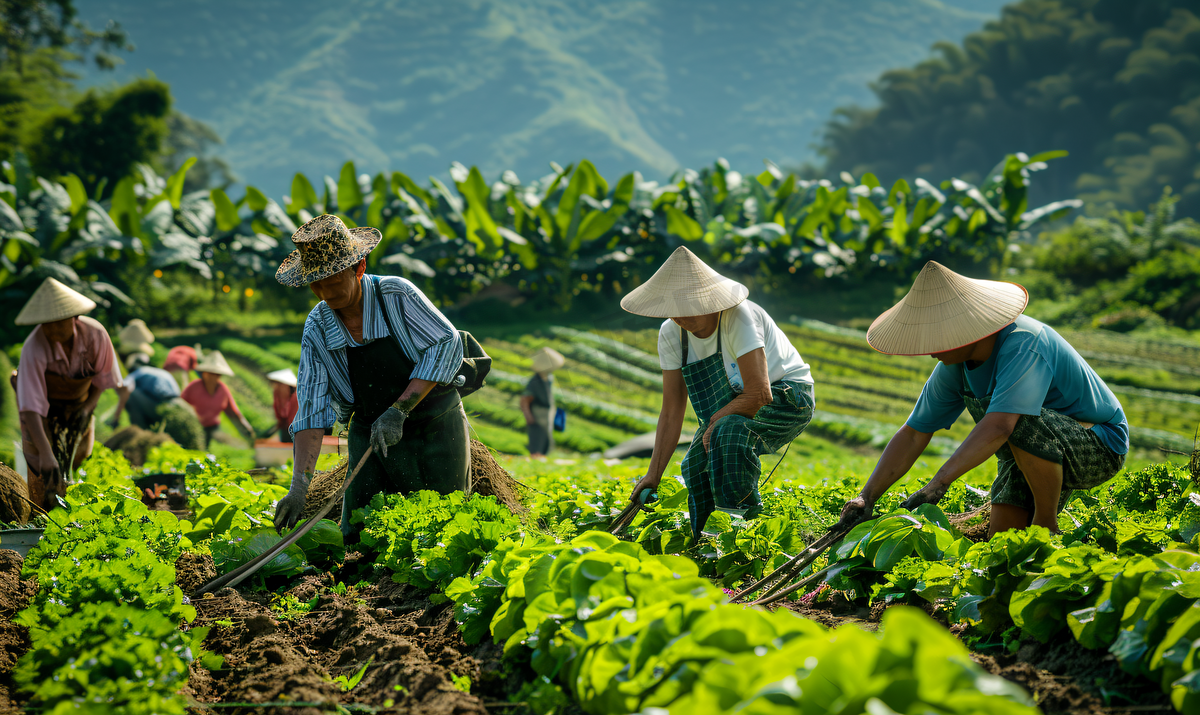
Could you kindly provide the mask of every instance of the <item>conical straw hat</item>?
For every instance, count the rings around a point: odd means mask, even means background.
[[[565,364],[565,357],[552,348],[547,347],[543,347],[534,353],[532,360],[534,372],[551,372],[562,368]]]
[[[281,369],[268,373],[266,376],[268,380],[280,383],[292,387],[297,387],[297,380],[296,376],[291,369]]]
[[[620,305],[623,309],[634,314],[658,318],[673,318],[705,315],[722,311],[736,306],[746,300],[749,291],[747,287],[714,271],[684,246],[677,248],[652,277],[623,298]]]
[[[143,354],[149,357],[153,357],[154,353],[154,349],[153,346],[147,343],[142,343],[135,345],[123,345],[122,351],[128,354],[133,354],[138,353]]]
[[[131,351],[143,344],[153,343],[155,339],[154,335],[148,328],[143,320],[139,319],[132,319],[118,334],[118,341],[124,351]]]
[[[96,307],[95,302],[49,276],[32,295],[15,319],[15,325],[38,325],[74,317],[88,313]]]
[[[197,364],[195,370],[199,373],[205,372],[227,376],[233,376],[234,374],[221,352],[217,350],[213,350],[206,353],[203,358]]]
[[[924,267],[906,296],[898,303],[875,320],[867,331],[867,342],[881,353],[901,355],[928,355],[958,348],[980,340],[1000,330],[1014,321],[1023,311],[1028,301],[1027,291],[1021,285],[995,281],[971,279],[958,274],[931,260]]]

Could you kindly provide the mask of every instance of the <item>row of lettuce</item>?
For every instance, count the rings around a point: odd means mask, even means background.
[[[960,642],[916,609],[888,609],[878,636],[845,627],[830,632],[785,610],[769,613],[729,604],[716,579],[730,587],[775,568],[830,523],[856,484],[848,477],[775,490],[766,497],[766,517],[746,523],[717,514],[707,527],[716,537],[693,543],[687,528],[685,487],[666,479],[651,510],[638,515],[623,542],[600,531],[627,500],[623,480],[585,470],[532,476],[525,514],[515,515],[489,497],[425,493],[377,498],[362,512],[364,545],[394,580],[429,590],[434,601],[451,601],[468,643],[490,638],[537,675],[520,695],[522,701],[549,706],[569,696],[590,713],[674,711],[749,712],[1033,712],[1025,694],[974,666]],[[1076,497],[1065,512],[1061,537],[1036,528],[974,543],[962,537],[936,506],[890,513],[859,526],[812,569],[828,569],[823,582],[807,598],[825,599],[835,589],[863,602],[930,602],[974,636],[1012,628],[1044,641],[1067,629],[1084,647],[1109,649],[1122,668],[1156,680],[1183,713],[1199,708],[1200,578],[1200,502],[1186,473],[1158,465],[1123,475],[1106,487]],[[26,563],[26,575],[39,577],[38,595],[17,620],[31,627],[35,647],[21,660],[17,680],[45,710],[95,697],[127,712],[169,712],[205,631],[188,627],[195,614],[174,583],[174,560],[185,549],[210,552],[220,571],[231,569],[277,541],[268,516],[281,491],[203,456],[168,445],[151,454],[147,470],[186,472],[193,522],[145,509],[127,480],[128,464],[101,449],[85,468],[87,483],[70,488],[71,510],[59,513]],[[335,525],[326,522],[257,575],[260,581],[338,563],[344,551]],[[138,665],[139,637],[178,646],[178,661],[152,660],[163,672]],[[942,503],[949,511],[965,511],[983,502],[978,489],[958,483]],[[156,698],[167,705],[139,711]]]

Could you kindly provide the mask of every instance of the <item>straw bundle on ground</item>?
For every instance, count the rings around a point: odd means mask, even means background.
[[[30,518],[30,509],[26,484],[19,474],[4,464],[0,463],[0,522],[11,524],[26,524]]]

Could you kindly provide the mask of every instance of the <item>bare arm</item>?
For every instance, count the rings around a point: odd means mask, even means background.
[[[30,467],[39,474],[47,474],[58,466],[43,426],[42,416],[32,411],[21,411],[19,415],[22,437],[36,447],[38,452],[36,456],[26,454],[26,457]]]
[[[414,378],[410,381],[408,386],[393,406],[404,412],[411,412],[429,393],[438,383],[432,381]]]
[[[521,397],[519,404],[525,418],[527,425],[534,423],[534,417],[531,410],[531,406],[534,398],[530,395],[525,395]]]
[[[663,474],[670,465],[681,434],[687,401],[687,390],[682,375],[682,370],[663,370],[663,405],[657,424],[654,448],[647,474],[634,488],[630,499],[636,499],[638,494],[646,487],[657,488]]]
[[[133,390],[129,383],[124,383],[122,387],[114,388],[118,396],[118,403],[115,411],[109,423],[114,428],[118,425],[121,413],[125,409],[128,400]]]
[[[1010,438],[1020,414],[995,412],[987,414],[977,423],[968,436],[954,453],[939,469],[929,483],[913,495],[913,499],[922,502],[936,503],[945,493],[951,484],[967,472],[986,461]]]
[[[841,522],[852,525],[870,517],[875,503],[886,491],[908,472],[930,442],[933,433],[920,432],[904,424],[892,437],[859,496],[849,501],[843,508],[840,518]]]
[[[294,458],[293,479],[299,477],[304,478],[306,482],[311,480],[322,445],[324,430],[319,428],[300,430],[294,437]]]
[[[771,402],[772,398],[764,349],[759,348],[738,358],[737,362],[744,384],[742,393],[738,395],[728,404],[713,415],[703,439],[704,446],[707,451],[711,434],[719,420],[731,414],[735,414],[753,418],[761,408]]]

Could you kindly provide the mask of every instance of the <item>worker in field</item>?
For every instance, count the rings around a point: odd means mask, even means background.
[[[290,427],[298,411],[298,400],[296,395],[297,381],[295,373],[290,369],[280,369],[267,374],[266,376],[272,388],[273,398],[273,409],[277,422],[278,438],[280,442],[288,443],[292,442]]]
[[[700,423],[682,463],[682,476],[687,486],[691,524],[696,539],[715,509],[750,518],[762,511],[759,493],[760,456],[787,446],[808,426],[815,408],[813,381],[808,366],[778,326],[762,308],[747,299],[748,288],[715,272],[687,249],[680,246],[648,281],[622,299],[621,308],[638,315],[665,319],[659,331],[658,348],[663,377],[663,405],[648,473],[636,484],[630,499],[637,499],[644,488],[656,488],[671,463],[681,432],[686,406],[689,399]]]
[[[869,517],[878,498],[910,470],[937,430],[949,428],[966,408],[977,425],[927,484],[903,504],[910,509],[925,503],[937,503],[954,481],[995,454],[998,459],[997,476],[992,486],[989,534],[1036,524],[1057,532],[1057,515],[1075,489],[1088,489],[1111,479],[1122,467],[1129,447],[1127,419],[1115,395],[1076,351],[1052,328],[1022,314],[1029,298],[1024,288],[1015,284],[966,278],[932,261],[924,267],[907,296],[876,319],[868,331],[867,342],[885,354],[932,356],[937,362],[906,424],[893,436],[859,497],[847,503],[841,515],[846,524]]]
[[[91,454],[94,438],[94,411],[103,391],[110,388],[125,391],[115,350],[108,333],[100,323],[85,315],[96,307],[96,303],[52,278],[46,278],[15,318],[16,325],[37,325],[23,343],[18,370],[12,377],[17,399],[24,457],[28,466],[28,487],[31,500],[47,510],[57,506],[56,495],[64,495],[70,474]]]
[[[220,425],[220,417],[222,413],[226,414],[245,438],[252,440],[254,435],[253,429],[238,407],[233,394],[221,378],[235,375],[220,351],[210,350],[197,364],[195,368],[200,377],[192,382],[182,391],[181,398],[195,410],[205,434],[205,449],[209,446],[215,433]]]
[[[151,358],[154,354],[152,345],[156,338],[142,319],[132,319],[117,334],[118,354],[125,360],[135,352],[142,353]]]
[[[557,351],[548,347],[543,347],[534,353],[532,361],[534,374],[527,383],[519,404],[525,417],[528,437],[528,450],[531,457],[537,458],[548,454],[553,447],[553,437],[555,413],[553,394],[553,372],[565,366],[565,358]]]
[[[345,494],[340,527],[349,541],[357,540],[358,525],[351,526],[351,515],[378,493],[407,493],[428,488],[443,494],[466,489],[470,460],[468,423],[455,382],[465,357],[459,332],[410,281],[399,277],[366,275],[366,257],[382,238],[379,230],[367,227],[348,229],[337,216],[321,215],[304,224],[291,238],[297,249],[282,263],[275,276],[283,286],[308,287],[322,301],[311,311],[303,329],[298,384],[299,410],[291,426],[294,445],[294,471],[289,492],[277,505],[275,523],[278,529],[294,527],[302,511],[325,430],[337,421],[348,424],[349,462],[353,470],[370,445],[373,453]]]
[[[119,423],[120,416],[123,410],[128,413],[129,423],[142,429],[150,429],[162,420],[159,411],[162,406],[180,399],[181,391],[173,376],[165,370],[152,367],[149,363],[149,358],[143,350],[135,349],[126,360],[127,374],[123,381],[129,389],[127,393],[121,394],[115,413],[109,422],[109,426],[115,429]]]
[[[191,380],[190,373],[195,370],[200,356],[198,344],[195,348],[184,346],[174,346],[168,352],[162,368],[174,377],[181,390],[187,386]]]

